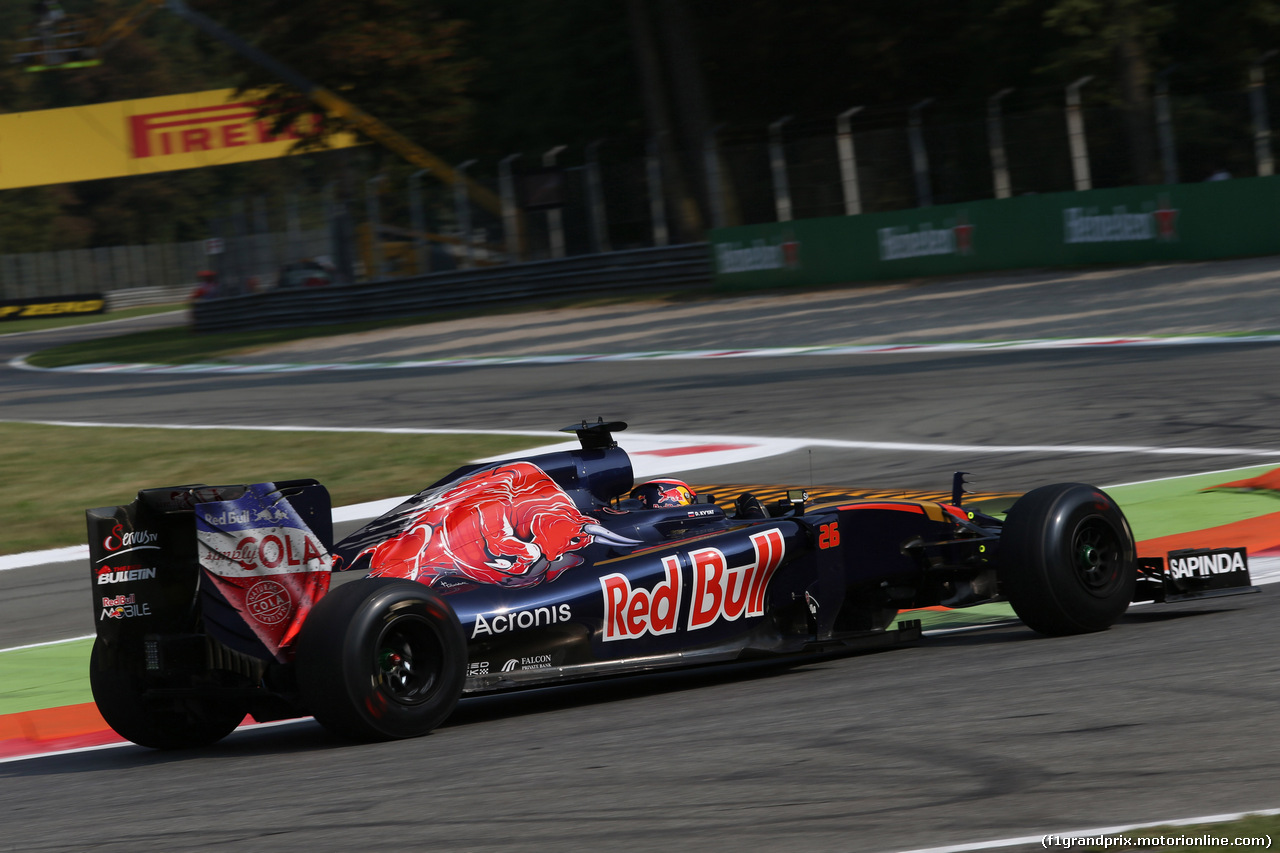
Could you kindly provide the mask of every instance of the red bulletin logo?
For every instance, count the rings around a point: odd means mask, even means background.
[[[257,102],[241,102],[220,106],[204,107],[134,115],[129,118],[132,158],[139,159],[161,155],[191,153],[297,139],[298,133],[291,127],[278,135],[271,133],[270,122],[257,120]]]
[[[711,546],[687,553],[692,568],[692,589],[686,629],[690,631],[708,627],[717,622],[764,615],[764,599],[770,581],[785,556],[785,542],[780,529],[774,528],[749,536],[755,555],[754,561],[742,566],[730,567],[723,552]],[[636,639],[646,634],[659,635],[674,632],[679,625],[682,582],[678,556],[663,557],[664,579],[649,590],[632,588],[626,576],[619,573],[600,578],[604,602],[604,641]]]

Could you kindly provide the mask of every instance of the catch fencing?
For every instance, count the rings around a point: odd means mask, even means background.
[[[465,161],[453,167],[490,191],[486,205],[406,164],[393,162],[369,148],[309,155],[317,173],[283,195],[208,199],[208,241],[0,256],[0,299],[192,285],[206,268],[217,275],[220,300],[274,289],[285,265],[310,259],[328,268],[336,284],[443,281],[475,281],[485,289],[494,269],[698,243],[721,229],[825,218],[904,213],[991,200],[1142,186],[1188,186],[1211,176],[1264,177],[1275,172],[1267,116],[1280,110],[1280,87],[1265,87],[1257,74],[1250,86],[1194,90],[1176,74],[1163,81],[1142,134],[1133,134],[1135,116],[1110,102],[1105,87],[1094,90],[1081,79],[1064,89],[1039,89],[849,109],[839,115],[783,117],[753,126],[719,125],[699,143],[621,138]],[[294,289],[272,301],[301,298]]]
[[[468,310],[495,305],[509,305],[560,298],[615,295],[620,292],[676,290],[711,282],[711,262],[706,243],[633,250],[464,271],[444,272],[375,283],[327,286],[239,295],[192,303],[192,326],[198,331],[207,332],[318,325]]]
[[[202,240],[187,243],[123,246],[106,248],[0,255],[0,299],[10,300],[27,299],[91,292],[106,294],[135,288],[168,288],[196,281],[198,272],[208,264]]]

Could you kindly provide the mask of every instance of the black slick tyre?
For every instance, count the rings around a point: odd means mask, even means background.
[[[155,686],[145,670],[141,640],[108,645],[99,637],[92,648],[89,671],[91,690],[99,712],[115,732],[136,744],[157,749],[176,749],[206,746],[219,741],[235,729],[245,716],[246,710],[241,701],[202,696],[154,698],[145,695],[149,686]]]
[[[461,696],[466,664],[466,639],[454,610],[422,583],[397,579],[362,579],[339,586],[319,601],[307,618],[299,637],[296,659],[298,687],[305,707],[323,725],[336,734],[358,740],[385,740],[426,735],[452,712]]]
[[[1106,493],[1090,485],[1066,483],[1039,487],[1020,498],[1008,512],[1000,543],[999,570],[1000,589],[1022,621],[1034,630],[1049,637],[1107,630],[1119,619],[1132,600],[1138,572],[1133,532],[1119,507]]]

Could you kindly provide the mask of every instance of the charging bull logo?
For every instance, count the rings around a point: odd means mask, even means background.
[[[555,577],[583,561],[574,553],[595,541],[612,545],[637,545],[640,541],[621,537],[579,512],[567,494],[544,472],[532,463],[518,462],[483,471],[445,489],[427,508],[410,521],[402,533],[358,554],[356,559],[369,554],[369,575],[413,579],[429,584],[442,577],[463,577],[474,582],[524,588]]]
[[[684,496],[679,486],[659,491],[658,499],[653,506],[660,507],[682,506],[685,503]]]

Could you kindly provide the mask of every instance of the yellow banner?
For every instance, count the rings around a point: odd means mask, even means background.
[[[0,190],[230,164],[285,156],[297,137],[294,129],[273,136],[269,123],[255,120],[257,102],[251,98],[233,99],[234,90],[228,89],[67,108],[0,115]],[[333,138],[333,147],[345,147],[360,143],[351,135]]]

